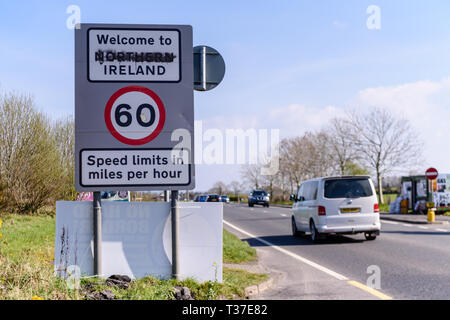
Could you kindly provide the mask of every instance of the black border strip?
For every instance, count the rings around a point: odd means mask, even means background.
[[[181,30],[174,28],[117,28],[109,27],[111,28],[105,27],[91,27],[86,30],[87,38],[87,80],[92,83],[180,83],[182,80],[182,41]],[[90,30],[135,30],[158,31],[174,31],[178,32],[179,40],[179,81],[162,81],[140,80],[90,80],[90,57],[89,53],[90,36],[89,34]]]
[[[190,185],[192,181],[191,170],[192,164],[188,164],[189,174],[188,172],[189,179],[188,183],[184,184],[135,184],[127,185],[123,184],[105,185],[84,185],[82,182],[82,151],[107,151],[124,150],[128,151],[163,150],[183,150],[187,151],[190,159],[191,155],[190,151],[186,149],[164,148],[138,148],[134,149],[126,148],[86,148],[79,151],[79,183],[81,187],[87,188],[106,187],[110,188],[119,187],[158,187],[163,186],[167,187],[176,186],[186,186]]]

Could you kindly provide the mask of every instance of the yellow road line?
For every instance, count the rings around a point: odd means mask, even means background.
[[[359,282],[351,280],[352,281],[348,281],[348,284],[352,285],[373,295],[383,300],[392,300],[393,298],[389,296],[384,294],[377,290],[369,287]]]
[[[312,261],[291,252],[290,251],[275,245],[248,232],[224,220],[223,221],[224,224],[236,230],[241,233],[261,242],[272,248],[300,261],[314,268],[330,275],[339,280],[344,281],[351,285],[367,292],[383,300],[389,300],[393,299],[393,298],[367,286],[359,282],[351,280],[344,276],[331,270]]]

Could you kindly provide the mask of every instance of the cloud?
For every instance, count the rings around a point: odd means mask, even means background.
[[[340,109],[331,105],[321,108],[317,108],[300,104],[292,104],[285,107],[274,109],[270,112],[265,122],[271,122],[277,125],[282,136],[287,136],[300,135],[307,131],[311,131],[320,130],[328,121],[342,113]]]
[[[342,21],[336,20],[335,19],[332,23],[335,28],[340,29],[346,29],[347,27],[347,23]]]
[[[203,119],[203,126],[207,129],[211,128],[223,130],[226,129],[247,129],[251,128],[260,129],[280,129],[280,137],[287,137],[300,135],[306,131],[310,131],[319,130],[332,118],[342,114],[342,109],[331,105],[321,108],[312,107],[302,104],[290,104],[290,105],[274,108],[268,112],[264,110],[259,113],[244,113],[237,115],[210,117],[212,118]]]
[[[395,86],[369,88],[360,91],[353,100],[352,104],[360,108],[367,109],[374,106],[386,108],[399,116],[401,116],[409,121],[418,133],[420,138],[425,142],[425,147],[423,151],[423,155],[427,162],[424,166],[434,166],[440,171],[444,173],[450,172],[450,144],[449,140],[450,136],[449,132],[450,120],[450,77],[437,81],[421,81],[408,83]]]

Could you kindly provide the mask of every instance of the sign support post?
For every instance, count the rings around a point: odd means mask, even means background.
[[[101,243],[102,243],[101,210],[101,194],[98,190],[93,193],[93,236],[94,270],[94,275],[101,276],[102,272],[102,257],[101,253],[102,249]]]
[[[177,208],[178,202],[178,190],[171,190],[171,219],[172,241],[172,277],[177,280],[179,280],[179,223],[179,219],[178,206]]]
[[[164,190],[164,202],[169,202],[170,194],[169,195],[169,190]]]

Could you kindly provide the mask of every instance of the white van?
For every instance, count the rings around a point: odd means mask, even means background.
[[[304,235],[307,231],[311,233],[311,239],[315,242],[326,237],[329,234],[349,234],[364,233],[366,240],[374,240],[380,231],[380,226],[379,207],[375,190],[373,183],[368,176],[341,176],[339,177],[332,177],[318,178],[305,181],[300,186],[296,195],[291,195],[291,198],[294,202],[292,209],[292,232],[294,236]]]

